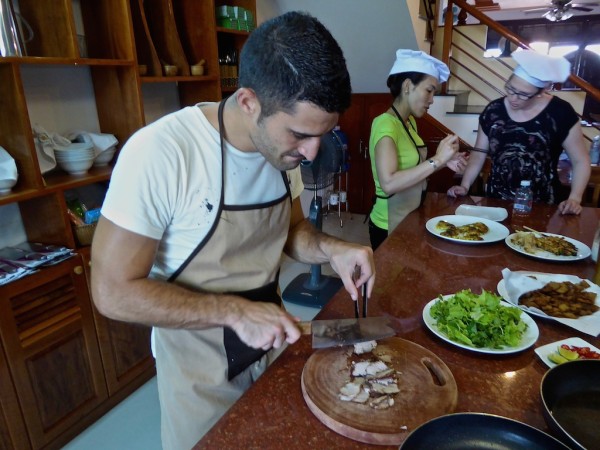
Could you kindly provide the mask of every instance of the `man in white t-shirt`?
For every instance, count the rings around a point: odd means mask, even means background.
[[[314,160],[319,150],[321,136],[332,129],[350,102],[350,81],[341,48],[321,23],[307,14],[292,12],[267,21],[251,34],[240,56],[239,88],[231,97],[219,103],[204,103],[170,114],[134,134],[122,149],[117,162],[95,234],[92,251],[92,291],[95,304],[103,315],[119,320],[152,325],[161,412],[163,449],[190,449],[265,369],[276,350],[300,337],[297,321],[282,308],[277,288],[277,278],[282,251],[301,262],[315,264],[330,262],[354,301],[364,283],[371,294],[375,273],[371,248],[341,241],[318,231],[304,218],[298,196],[303,188],[298,167],[302,159]],[[361,275],[356,281],[351,277],[358,265]]]

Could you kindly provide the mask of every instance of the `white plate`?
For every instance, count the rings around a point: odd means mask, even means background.
[[[522,311],[521,318],[528,327],[525,333],[522,337],[521,342],[517,347],[506,347],[502,349],[495,349],[484,347],[480,348],[467,345],[450,339],[437,328],[437,320],[431,316],[430,310],[433,305],[438,299],[437,298],[430,301],[425,307],[423,311],[423,319],[426,325],[432,332],[445,341],[459,347],[476,352],[490,354],[507,354],[520,352],[534,345],[538,338],[539,334],[539,330],[533,319],[526,313]],[[513,307],[515,306],[505,301],[501,301],[502,306],[508,306]],[[443,296],[443,300],[452,297],[454,294]]]
[[[509,230],[505,226],[494,221],[482,218],[476,218],[468,216],[456,215],[446,215],[432,218],[426,222],[426,229],[435,236],[458,243],[467,244],[483,244],[501,241],[505,239],[509,234]],[[483,241],[473,241],[458,239],[441,235],[440,231],[436,229],[436,225],[442,220],[448,222],[456,226],[460,226],[478,222],[484,223],[489,229],[489,230],[486,234],[482,235]]]
[[[518,299],[510,299],[506,288],[504,279],[501,279],[497,285],[497,292],[504,300],[520,308],[528,313],[528,314],[543,318],[555,320],[558,319],[534,308],[530,308],[526,306],[518,304]],[[571,281],[573,276],[569,275],[553,274],[547,274],[536,272],[530,272],[524,271],[519,273],[535,275],[536,279],[543,283],[548,283],[552,281],[560,282],[567,281]],[[596,305],[600,307],[600,287],[589,280],[585,280],[591,286],[584,291],[588,292],[592,292],[596,294]],[[582,317],[578,319],[569,319],[572,320],[578,320]],[[590,316],[582,316],[586,318]]]
[[[580,338],[576,337],[573,337],[558,341],[536,348],[534,351],[545,364],[551,368],[556,366],[557,364],[551,361],[548,357],[549,355],[558,351],[558,347],[564,344],[571,346],[582,347],[589,347],[593,351],[600,353],[600,349],[599,349]]]
[[[472,216],[486,219],[499,222],[502,221],[508,217],[508,213],[505,208],[495,207],[490,207],[471,205],[463,204],[456,209],[455,214],[458,215]]]
[[[522,247],[517,245],[512,242],[512,238],[516,235],[516,232],[506,237],[505,242],[510,248],[522,254],[539,259],[553,261],[574,261],[584,259],[591,255],[591,250],[588,246],[581,242],[571,238],[562,235],[549,233],[545,233],[521,232],[524,233],[535,234],[537,235],[542,234],[548,236],[562,237],[568,242],[572,243],[577,249],[577,256],[560,256],[543,250],[539,250],[535,253],[527,253]]]

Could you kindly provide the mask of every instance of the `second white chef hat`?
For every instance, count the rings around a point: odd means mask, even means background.
[[[513,73],[534,86],[541,88],[547,87],[551,83],[556,83],[563,82],[569,77],[571,65],[564,57],[554,57],[541,54],[531,50],[520,50],[512,53],[511,55],[518,64]]]

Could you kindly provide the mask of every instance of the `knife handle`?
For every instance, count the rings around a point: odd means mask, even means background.
[[[302,335],[311,335],[312,333],[312,326],[310,321],[300,321],[302,322],[297,322],[297,325]]]

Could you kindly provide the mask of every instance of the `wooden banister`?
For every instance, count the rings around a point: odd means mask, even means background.
[[[442,50],[442,61],[448,65],[450,60],[450,55],[452,43],[453,24],[452,9],[453,3],[488,27],[518,46],[525,49],[531,49],[528,44],[515,34],[508,29],[492,19],[472,5],[468,4],[465,0],[448,0],[448,5],[445,17],[444,30],[444,40]],[[571,74],[568,79],[572,83],[595,99],[600,102],[600,90],[576,75]],[[447,93],[446,82],[442,88],[442,92]]]

